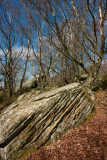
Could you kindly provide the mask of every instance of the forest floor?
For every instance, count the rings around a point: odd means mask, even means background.
[[[104,91],[100,91],[97,93],[95,93],[95,101],[96,115],[91,119],[85,122],[84,124],[77,128],[67,131],[57,142],[53,144],[48,146],[44,146],[32,153],[26,158],[22,160],[107,160],[107,90],[102,90]]]

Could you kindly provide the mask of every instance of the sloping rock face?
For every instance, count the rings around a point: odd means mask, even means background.
[[[86,89],[84,90],[82,86],[81,87],[79,83],[75,83],[59,88],[58,88],[52,91],[48,91],[32,97],[28,99],[14,103],[4,110],[2,112],[0,116],[0,153],[2,157],[6,160],[19,158],[20,156],[24,154],[25,150],[30,150],[39,148],[42,145],[47,145],[56,141],[61,135],[62,134],[69,129],[74,127],[77,126],[83,122],[86,118],[94,109],[93,101],[92,100],[90,94]]]

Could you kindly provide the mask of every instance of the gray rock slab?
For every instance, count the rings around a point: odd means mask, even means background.
[[[24,154],[25,150],[31,150],[29,149],[34,148],[36,149],[43,145],[51,144],[52,143],[56,141],[63,133],[69,129],[77,126],[83,122],[86,118],[94,109],[93,100],[92,102],[91,98],[87,97],[87,93],[90,96],[90,94],[84,90],[82,86],[78,83],[73,83],[53,90],[42,93],[36,96],[35,95],[27,99],[22,100],[14,103],[9,106],[5,109],[4,109],[0,115],[0,153],[3,158],[3,159],[8,160],[13,158],[16,159],[20,157],[20,156]]]

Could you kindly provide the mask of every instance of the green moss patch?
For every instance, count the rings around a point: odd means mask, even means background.
[[[13,160],[19,160],[19,158],[22,158],[20,159],[25,158],[30,154],[33,153],[37,148],[34,146],[33,146],[31,147],[26,148],[18,153],[17,153],[10,159]]]
[[[87,116],[84,120],[84,121],[81,122],[77,127],[77,128],[86,123],[87,121],[92,119],[96,114],[96,110],[95,110]]]

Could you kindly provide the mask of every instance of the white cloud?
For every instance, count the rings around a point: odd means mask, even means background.
[[[22,56],[23,54],[23,58],[25,58],[28,52],[28,51],[27,47],[21,46],[20,47],[16,46],[13,48],[12,47],[13,55],[16,56],[17,56],[21,54]],[[4,53],[2,49],[0,49],[0,55],[3,56],[5,51],[6,54],[7,50],[8,49],[4,50]],[[34,55],[33,54],[33,50],[30,48],[29,51],[30,56]],[[36,50],[34,50],[35,53],[38,54]]]

